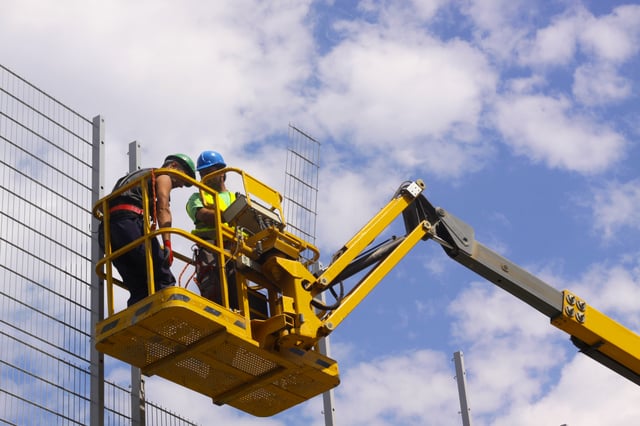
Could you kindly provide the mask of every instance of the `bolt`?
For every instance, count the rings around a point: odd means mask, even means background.
[[[585,314],[581,312],[577,312],[575,316],[576,320],[580,323],[584,323],[585,321]]]
[[[502,264],[501,267],[502,271],[507,272],[509,272],[509,266],[506,264]]]
[[[586,308],[586,302],[582,301],[583,300],[578,300],[576,303],[576,304],[578,308],[581,312],[585,312]]]
[[[575,311],[573,307],[571,306],[566,306],[565,308],[565,312],[567,316],[571,317],[573,316]]]
[[[574,295],[569,293],[567,294],[566,295],[566,300],[568,304],[573,305],[575,304],[575,300],[576,300]]]
[[[438,208],[437,207],[436,212],[439,217],[445,217],[446,215],[446,211],[442,208]]]

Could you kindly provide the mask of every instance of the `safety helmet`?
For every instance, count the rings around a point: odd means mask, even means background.
[[[178,153],[170,155],[165,158],[165,163],[168,161],[174,161],[178,163],[187,175],[194,179],[196,178],[196,169],[193,160],[188,156],[184,154]],[[191,184],[187,184],[186,186],[191,186]]]
[[[197,166],[196,170],[201,171],[209,168],[215,166],[219,166],[219,168],[223,168],[227,166],[221,154],[215,151],[208,150],[210,151],[203,151],[199,156],[197,160]]]

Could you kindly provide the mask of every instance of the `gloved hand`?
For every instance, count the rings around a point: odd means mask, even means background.
[[[172,266],[173,260],[173,253],[172,249],[171,242],[170,240],[164,240],[163,245],[164,243],[164,250],[163,248],[164,254],[164,263],[168,265],[168,266]]]

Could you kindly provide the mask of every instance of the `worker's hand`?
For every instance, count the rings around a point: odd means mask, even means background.
[[[170,240],[166,240],[162,243],[164,243],[164,263],[168,265],[168,266],[172,266],[173,260],[173,253]]]

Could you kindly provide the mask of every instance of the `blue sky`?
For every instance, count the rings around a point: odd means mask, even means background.
[[[474,227],[478,240],[560,289],[569,289],[633,330],[640,331],[640,264],[636,242],[640,236],[640,102],[640,6],[637,2],[488,0],[430,1],[141,1],[3,0],[0,18],[0,60],[7,67],[86,116],[103,115],[107,125],[107,183],[126,172],[127,143],[139,140],[145,165],[158,166],[165,155],[178,150],[195,156],[204,149],[220,150],[229,164],[241,168],[282,190],[287,127],[292,122],[322,142],[319,199],[318,241],[325,262],[385,203],[404,179],[424,179],[428,198]],[[340,362],[342,384],[335,390],[336,423],[342,425],[458,425],[460,418],[452,357],[455,350],[464,352],[471,412],[475,425],[621,424],[640,419],[639,388],[581,354],[541,314],[447,258],[434,242],[418,245],[331,336],[332,356]],[[148,398],[201,423],[257,425],[323,424],[319,398],[271,419],[255,419],[230,408],[211,405],[207,399],[153,377],[146,382]],[[189,194],[185,189],[173,199],[178,225],[190,227],[181,207]],[[128,379],[129,371],[115,364],[108,370],[112,380]]]

